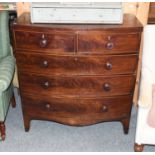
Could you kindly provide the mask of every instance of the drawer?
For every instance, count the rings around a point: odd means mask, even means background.
[[[93,32],[80,32],[78,36],[78,52],[87,52],[103,54],[124,53],[136,53],[139,51],[140,43],[140,34],[138,33],[133,33],[129,34],[127,33],[123,34],[111,33]]]
[[[31,96],[24,94],[22,98],[24,110],[25,113],[30,116],[32,115],[34,119],[36,117],[54,120],[63,123],[73,125],[82,125],[82,124],[86,125],[108,120],[116,119],[118,118],[119,119],[124,117],[128,117],[130,114],[132,103],[132,96],[126,96],[107,98],[101,98],[103,97],[95,98],[77,98],[67,97],[63,98],[57,97],[44,97],[46,96],[41,97]]]
[[[135,81],[135,76],[131,75],[115,76],[108,77],[98,76],[48,76],[44,76],[32,74],[25,74],[20,72],[19,81],[20,79],[20,86],[23,92],[31,93],[32,94],[36,94],[39,92],[40,95],[88,95],[92,96],[101,95],[106,96],[131,94],[133,92]]]
[[[31,72],[45,74],[52,74],[59,75],[63,74],[68,75],[105,75],[118,74],[135,73],[135,72],[137,68],[138,56],[136,55],[121,55],[115,56],[117,55],[105,56],[67,56],[45,55],[40,54],[26,53],[19,51],[17,51],[16,57],[18,65],[18,70],[25,72]]]
[[[59,33],[57,34],[53,32],[54,33],[35,32],[19,31],[15,31],[15,47],[16,49],[20,49],[27,50],[25,49],[32,50],[33,50],[41,52],[49,51],[53,53],[54,52],[65,52],[72,53],[75,51],[74,44],[74,38],[75,38],[74,34],[64,33]]]

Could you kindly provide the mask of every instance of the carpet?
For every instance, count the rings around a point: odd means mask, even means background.
[[[25,152],[29,151],[36,152],[130,152],[134,151],[133,149],[135,136],[136,126],[136,117],[137,113],[135,108],[133,106],[131,117],[129,133],[128,135],[124,135],[121,122],[106,122],[94,125],[81,127],[76,127],[64,125],[58,123],[47,121],[41,121],[35,120],[31,122],[30,132],[25,132],[24,129],[20,98],[16,95],[17,105],[15,109],[10,106],[7,117],[6,122],[6,141],[0,141],[0,152]],[[155,152],[155,146],[145,146],[143,151],[150,152]]]

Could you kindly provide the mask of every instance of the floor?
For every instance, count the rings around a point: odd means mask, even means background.
[[[0,151],[10,152],[13,151],[28,152],[26,151],[53,152],[78,152],[110,152],[132,152],[134,143],[136,124],[136,109],[133,108],[131,118],[129,133],[128,135],[124,135],[121,123],[119,122],[109,122],[83,127],[73,127],[65,125],[60,125],[62,124],[46,121],[31,121],[31,127],[29,132],[25,132],[24,130],[20,99],[16,95],[17,101],[17,107],[14,109],[10,107],[6,121],[6,136],[7,136],[5,141],[0,141]],[[144,151],[149,152],[155,152],[155,146],[145,146]]]

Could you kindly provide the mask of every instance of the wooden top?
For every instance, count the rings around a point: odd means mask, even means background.
[[[30,13],[25,13],[21,15],[14,24],[14,28],[25,28],[32,27],[30,28],[36,27],[34,28],[46,27],[47,29],[52,28],[57,29],[70,30],[74,29],[85,30],[91,30],[108,29],[112,30],[113,29],[117,30],[122,29],[120,30],[125,29],[129,31],[130,30],[140,31],[140,33],[143,29],[143,28],[142,24],[139,21],[134,15],[128,14],[124,14],[123,23],[124,24],[37,24],[39,23],[32,24],[31,22]]]

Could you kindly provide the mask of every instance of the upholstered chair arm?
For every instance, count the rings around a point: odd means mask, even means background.
[[[9,86],[12,80],[14,72],[15,64],[15,58],[12,56],[10,55],[4,58],[0,59],[0,92],[2,92],[6,90]]]

